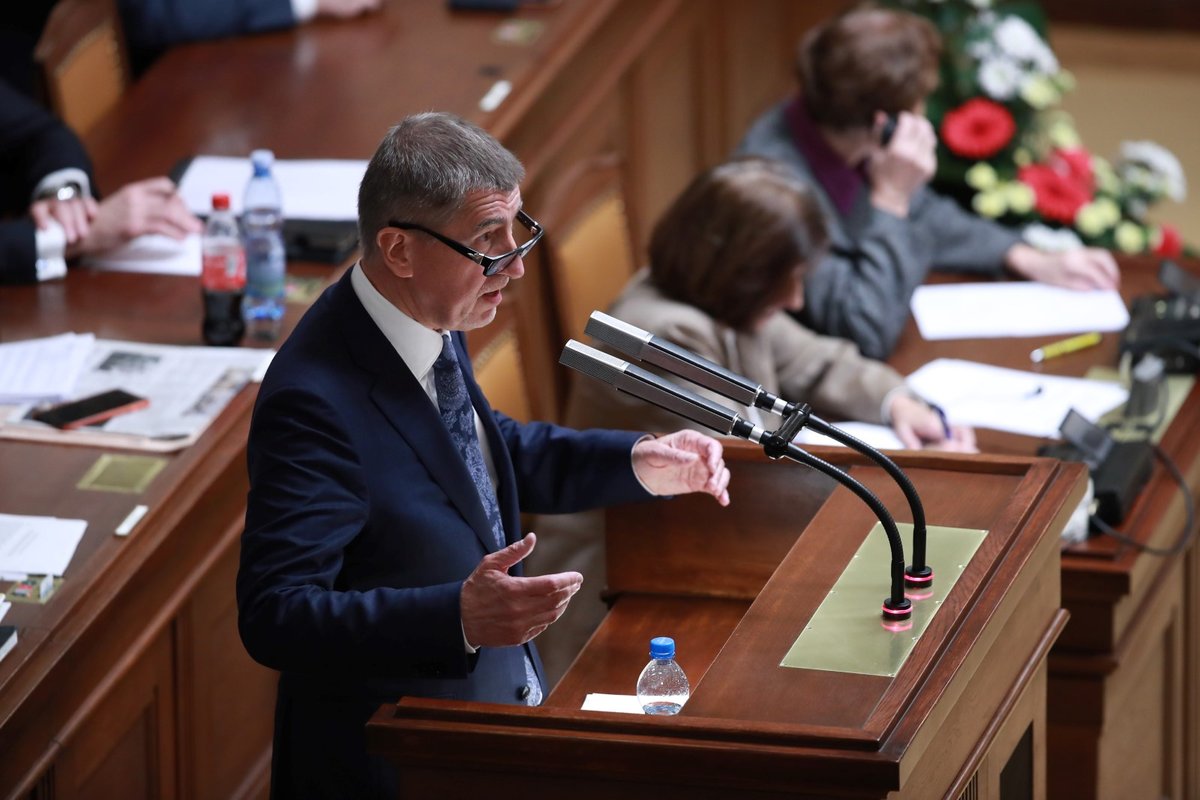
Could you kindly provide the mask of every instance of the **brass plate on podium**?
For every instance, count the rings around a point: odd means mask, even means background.
[[[876,523],[850,562],[781,662],[780,666],[893,677],[897,673],[987,534],[985,530],[932,526],[927,527],[927,545],[928,563],[935,571],[933,586],[927,590],[908,590],[908,596],[913,602],[912,618],[896,624],[882,619],[881,606],[890,589],[890,547],[881,523]],[[912,524],[897,523],[907,559],[912,552]]]
[[[105,453],[101,455],[93,464],[77,485],[78,489],[106,491],[140,495],[167,464],[167,459],[161,457]]]

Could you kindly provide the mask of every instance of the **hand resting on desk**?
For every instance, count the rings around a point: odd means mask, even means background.
[[[199,233],[202,227],[200,221],[190,213],[175,189],[174,183],[165,177],[157,177],[128,184],[100,203],[85,235],[67,249],[68,257],[104,252],[123,244],[138,236],[155,233],[181,240],[191,233]]]
[[[1079,290],[1102,289],[1116,289],[1120,282],[1120,273],[1113,255],[1106,250],[1095,248],[1078,248],[1056,252],[1043,251],[1025,244],[1015,244],[1006,255],[1006,266],[1014,272],[1028,279],[1056,286]]]

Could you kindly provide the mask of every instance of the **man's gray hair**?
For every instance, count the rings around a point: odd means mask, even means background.
[[[518,187],[524,176],[524,169],[518,159],[485,130],[461,118],[444,112],[425,112],[407,117],[388,131],[368,165],[358,192],[359,229],[364,255],[372,255],[376,248],[375,235],[392,220],[415,223],[434,229],[448,222],[462,206],[468,194],[480,191],[510,192]]]

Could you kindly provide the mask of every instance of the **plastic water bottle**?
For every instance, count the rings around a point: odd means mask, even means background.
[[[201,285],[204,304],[203,339],[209,345],[229,346],[238,344],[244,335],[245,327],[242,307],[246,278],[246,263],[236,220],[230,209],[230,197],[222,193],[212,196],[212,212],[207,221],[202,238],[202,262]]]
[[[261,340],[273,340],[278,336],[284,311],[284,294],[286,273],[284,244],[282,234],[283,222],[281,192],[272,174],[274,156],[271,150],[255,150],[250,154],[254,173],[246,188],[242,221],[243,225],[247,270],[246,296],[243,308],[245,320],[252,337]]]
[[[637,682],[637,697],[645,713],[653,715],[673,715],[678,713],[689,697],[690,689],[687,678],[682,669],[675,660],[675,644],[673,639],[668,637],[657,637],[650,640],[650,661],[642,671]]]

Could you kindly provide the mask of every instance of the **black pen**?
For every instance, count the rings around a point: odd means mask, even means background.
[[[929,404],[933,411],[935,411],[941,420],[945,438],[946,440],[950,440],[952,437],[951,428],[945,412],[943,408],[936,404]]]

